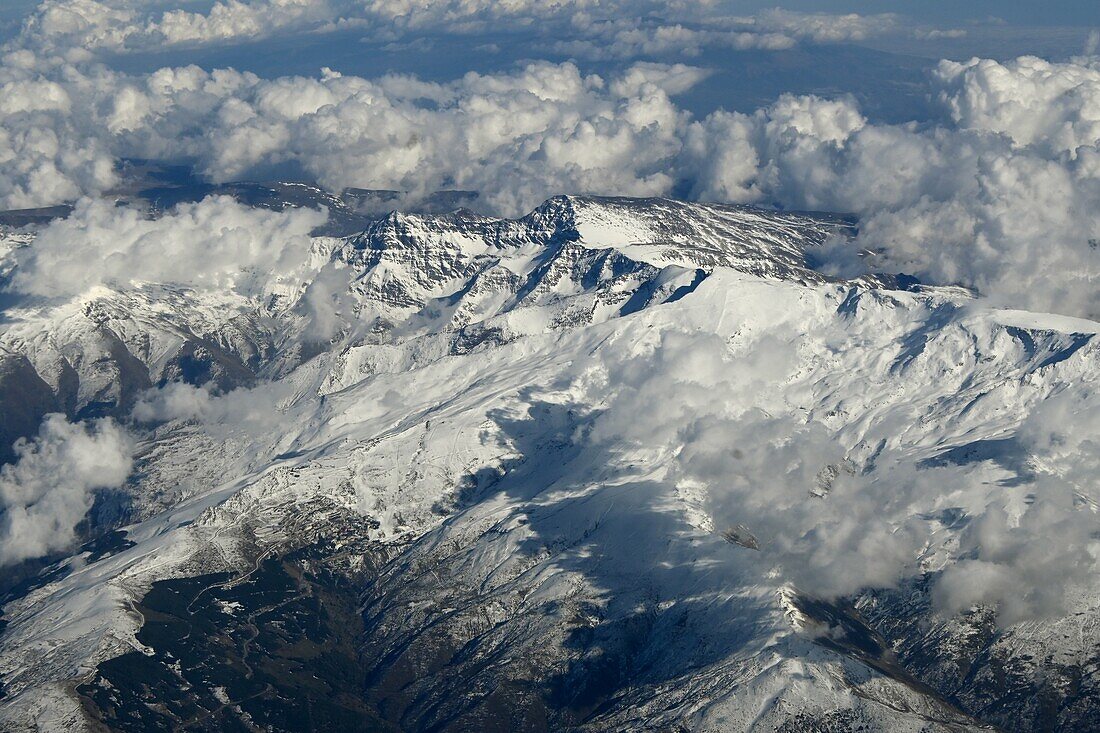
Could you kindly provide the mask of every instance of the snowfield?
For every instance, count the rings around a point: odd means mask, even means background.
[[[133,650],[161,658],[137,637],[145,620],[138,606],[155,582],[218,573],[254,574],[265,561],[324,540],[359,586],[365,660],[379,708],[393,725],[409,729],[756,730],[1083,730],[1100,725],[1100,594],[1097,540],[1100,323],[1062,316],[993,309],[960,288],[921,286],[883,275],[840,281],[807,265],[807,251],[848,236],[851,222],[832,217],[670,201],[558,197],[521,219],[392,214],[349,237],[315,237],[299,262],[231,288],[149,281],[101,284],[64,299],[29,298],[6,308],[0,328],[0,405],[38,401],[2,426],[13,435],[33,435],[42,413],[60,411],[74,421],[114,418],[134,436],[134,471],[115,493],[125,540],[104,554],[66,548],[40,579],[8,597],[0,643],[0,726],[7,730],[91,730],[103,710],[84,703],[78,685],[96,684],[98,664]],[[0,248],[0,277],[19,269],[34,239],[9,233]],[[246,617],[247,609],[225,602],[226,614]]]

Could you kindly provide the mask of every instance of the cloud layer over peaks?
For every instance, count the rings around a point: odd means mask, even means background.
[[[0,66],[0,206],[14,208],[50,205],[111,191],[119,183],[115,166],[120,157],[191,161],[209,179],[308,177],[335,191],[350,186],[408,191],[413,197],[441,189],[477,189],[479,205],[493,213],[518,216],[556,193],[666,196],[856,213],[862,219],[857,246],[876,253],[858,262],[871,270],[913,274],[927,282],[964,285],[1007,305],[1096,317],[1100,312],[1097,288],[1100,230],[1100,72],[1093,59],[943,62],[929,81],[928,92],[943,108],[939,121],[893,125],[871,123],[852,98],[785,95],[753,113],[718,111],[696,119],[675,101],[710,72],[690,65],[641,62],[602,74],[586,73],[578,64],[537,61],[493,75],[472,73],[442,84],[403,74],[366,79],[326,70],[316,77],[261,78],[253,74],[188,66],[129,76],[86,61],[63,61],[26,41],[55,34],[113,33],[126,17],[168,19],[181,39],[203,22],[189,10],[150,15],[151,4],[54,1],[43,6]],[[753,34],[753,42],[849,40],[888,32],[899,23],[893,16],[828,16],[772,11],[741,19],[675,6],[636,21],[609,20],[603,3],[447,3],[429,6],[395,2],[320,5],[281,0],[255,17],[275,23],[316,13],[365,13],[395,29],[478,22],[504,13],[533,20],[548,12],[571,29],[561,43],[593,43],[602,52],[625,46],[711,43],[692,34]],[[209,11],[238,14],[216,27],[246,31],[262,3],[222,2]],[[854,258],[849,253],[823,266],[836,274],[851,274]],[[680,12],[694,21],[664,22]]]
[[[22,258],[12,279],[11,290],[48,297],[77,295],[98,284],[142,282],[187,284],[194,287],[236,291],[242,294],[259,294],[267,283],[300,267],[310,255],[310,231],[325,221],[325,215],[316,210],[292,209],[282,212],[248,208],[227,197],[213,197],[196,204],[183,204],[164,216],[151,220],[135,209],[116,207],[102,200],[84,200],[69,218],[58,220],[43,229],[32,246],[21,251]]]
[[[812,595],[840,598],[870,587],[891,587],[932,568],[935,600],[941,610],[952,614],[978,604],[998,607],[1000,621],[1007,624],[1063,611],[1068,587],[1088,581],[1097,568],[1094,512],[1085,503],[1096,469],[1096,395],[1072,390],[1058,394],[1033,409],[1013,408],[1017,457],[1035,469],[1026,486],[1015,492],[981,474],[981,465],[926,464],[921,432],[907,438],[883,415],[860,414],[857,445],[844,445],[840,433],[810,416],[805,404],[792,404],[792,396],[814,392],[799,380],[815,372],[816,337],[833,346],[863,337],[836,331],[828,321],[806,325],[804,310],[797,316],[781,315],[757,336],[749,329],[730,344],[715,334],[667,330],[651,344],[618,343],[599,351],[598,377],[589,376],[587,403],[603,405],[590,436],[594,451],[606,451],[609,464],[622,454],[629,467],[669,465],[668,479],[690,495],[699,495],[717,533],[738,527],[759,546],[738,556],[765,578],[791,584]],[[940,516],[949,508],[968,519],[957,539],[946,543]],[[919,561],[933,555],[938,558],[931,568]]]

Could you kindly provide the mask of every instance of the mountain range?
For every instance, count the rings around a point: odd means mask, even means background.
[[[491,218],[463,209],[439,213],[374,212],[387,195],[359,191],[337,198],[302,184],[240,185],[226,192],[261,208],[320,206],[330,213],[293,272],[251,272],[249,287],[228,291],[170,282],[103,283],[72,297],[6,298],[0,317],[0,460],[16,461],[15,440],[34,436],[46,414],[63,413],[70,422],[114,419],[132,435],[134,467],[125,485],[97,491],[74,547],[8,568],[0,640],[0,726],[5,730],[454,730],[1067,731],[1100,729],[1100,588],[1095,577],[1065,581],[1063,604],[1015,619],[990,602],[945,609],[940,578],[967,554],[982,500],[995,495],[1024,512],[1046,485],[1022,435],[1028,415],[1100,376],[1100,323],[992,307],[965,289],[894,274],[841,278],[815,266],[815,253],[843,246],[859,224],[848,217],[670,200],[560,196],[518,219]],[[37,236],[24,214],[0,238],[0,280],[12,278]],[[1075,511],[1095,514],[1099,496],[1075,492]],[[850,511],[852,495],[868,496],[866,516]]]

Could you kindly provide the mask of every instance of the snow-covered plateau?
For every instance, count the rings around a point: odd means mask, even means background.
[[[8,297],[0,314],[0,439],[35,438],[44,415],[62,412],[71,423],[121,425],[132,452],[133,468],[120,486],[89,485],[90,509],[70,546],[11,565],[0,638],[0,730],[571,730],[828,731],[1100,730],[1100,580],[1098,558],[1100,322],[994,308],[962,288],[922,284],[903,276],[830,277],[808,264],[817,249],[841,247],[855,224],[841,217],[651,199],[556,197],[519,220],[492,219],[467,212],[373,217],[354,233],[328,230],[305,240],[309,252],[276,272],[258,265],[232,285],[107,278],[72,295]],[[33,228],[3,233],[0,278],[15,283],[39,242]]]

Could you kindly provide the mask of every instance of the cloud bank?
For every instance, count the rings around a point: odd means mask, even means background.
[[[568,36],[576,53],[617,58],[664,52],[693,53],[702,45],[743,49],[786,49],[800,42],[829,43],[862,41],[872,37],[908,32],[898,17],[887,13],[875,15],[806,13],[775,9],[748,16],[730,15],[720,2],[656,2],[652,0],[555,0],[546,3],[529,0],[449,0],[423,4],[404,0],[218,0],[208,10],[162,9],[142,0],[45,0],[26,22],[18,41],[21,47],[58,53],[74,60],[96,50],[116,53],[172,46],[194,46],[261,39],[294,32],[322,33],[360,28],[372,42],[403,40],[434,34],[453,34],[533,32],[547,38]],[[917,32],[928,34],[938,30],[920,27]]]
[[[75,528],[93,504],[94,490],[118,487],[126,480],[132,465],[132,446],[126,433],[111,420],[101,420],[86,424],[72,424],[61,414],[51,414],[43,421],[37,437],[32,441],[20,440],[15,444],[16,462],[0,467],[0,567],[69,547],[75,540]]]
[[[1007,624],[1063,611],[1068,586],[1089,580],[1098,568],[1095,515],[1082,498],[1093,486],[1097,464],[1098,404],[1090,393],[1063,392],[1021,416],[1016,434],[1022,458],[1035,468],[1025,502],[1017,502],[1004,488],[982,476],[980,464],[929,466],[920,461],[921,452],[893,434],[867,434],[859,447],[846,448],[834,433],[786,402],[800,365],[798,327],[778,325],[760,337],[739,343],[734,352],[718,335],[669,331],[645,354],[638,354],[633,344],[602,349],[598,370],[604,375],[590,397],[594,405],[613,394],[590,436],[594,446],[612,456],[631,450],[674,455],[668,480],[701,492],[716,531],[740,526],[758,541],[758,552],[742,556],[765,577],[789,583],[810,594],[832,598],[849,595],[869,587],[890,587],[925,570],[919,559],[932,553],[937,557],[934,598],[940,610],[951,614],[981,604],[998,607],[1000,621]],[[962,509],[968,522],[955,546],[936,547],[943,542],[940,519],[946,509]],[[877,444],[881,437],[891,446],[875,454],[860,447]],[[658,406],[661,419],[641,419]]]
[[[964,66],[940,65],[941,99],[959,112],[957,126],[869,125],[852,101],[787,96],[752,115],[718,112],[692,125],[685,137],[685,156],[696,175],[689,194],[696,198],[851,212],[862,218],[858,244],[879,254],[868,262],[874,270],[912,273],[931,283],[965,285],[1006,304],[1092,316],[1100,315],[1100,299],[1093,284],[1100,266],[1094,243],[1100,235],[1097,138],[1085,133],[1089,107],[1067,104],[1064,119],[1050,129],[1072,130],[1073,150],[1042,134],[1037,138],[1013,125],[1011,93],[984,102],[988,111],[976,111],[965,101],[979,81],[968,81]],[[1024,77],[1013,89],[1027,99],[1029,60],[998,67],[1003,85]],[[1093,94],[1087,85],[1077,85],[1065,97]],[[1078,68],[1043,63],[1052,71],[1073,74]]]
[[[238,292],[244,295],[259,294],[267,283],[304,265],[310,254],[310,232],[327,218],[320,210],[294,209],[278,212],[246,207],[227,197],[211,197],[195,204],[183,204],[155,220],[135,209],[118,207],[101,200],[83,200],[70,217],[53,222],[42,230],[31,247],[23,249],[10,285],[12,291],[48,297],[75,296],[97,285],[143,282],[184,284],[194,287]]]
[[[415,195],[448,188],[479,190],[481,205],[495,213],[518,215],[558,192],[677,197],[856,213],[863,220],[857,245],[878,253],[862,262],[874,270],[913,274],[928,282],[965,285],[1009,305],[1089,316],[1100,314],[1097,279],[1100,234],[1100,72],[1091,58],[1056,64],[1040,60],[943,62],[929,83],[944,112],[940,123],[886,125],[869,123],[853,100],[786,95],[752,114],[721,111],[696,120],[673,100],[707,75],[707,70],[681,64],[637,63],[609,76],[583,73],[572,63],[533,62],[510,73],[468,74],[450,83],[431,83],[405,75],[369,80],[326,71],[317,78],[292,77],[269,80],[237,71],[170,67],[145,76],[124,75],[98,66],[44,60],[28,51],[10,52],[0,70],[0,205],[14,208],[48,205],[109,191],[117,184],[115,161],[122,157],[188,160],[212,180],[303,174],[334,190],[349,186],[409,191]]]

